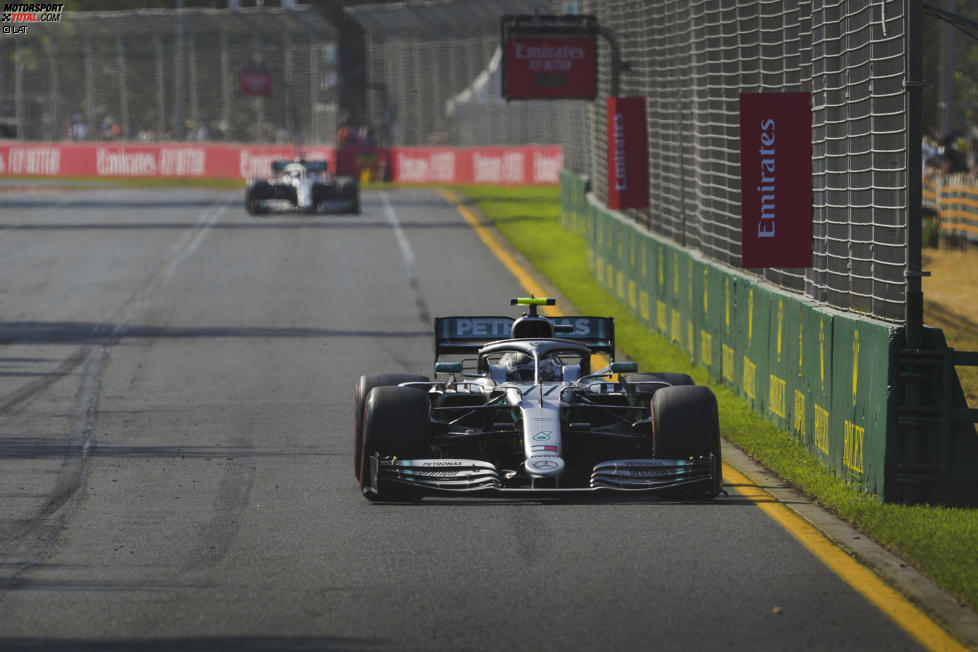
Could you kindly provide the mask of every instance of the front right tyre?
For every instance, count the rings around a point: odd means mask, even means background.
[[[356,478],[360,481],[362,461],[361,457],[366,398],[374,387],[393,386],[408,382],[428,382],[428,377],[420,375],[399,373],[363,374],[355,386],[355,448],[354,461]]]
[[[268,194],[268,185],[266,181],[258,180],[248,180],[245,192],[245,208],[249,215],[256,215],[263,214],[267,212],[264,201]]]
[[[409,487],[381,487],[371,475],[369,460],[374,455],[404,459],[430,458],[430,402],[425,392],[418,388],[394,386],[374,387],[366,397],[364,412],[363,437],[361,456],[361,491],[368,500],[415,500],[420,498],[420,492]],[[371,485],[376,485],[377,491],[371,489]]]

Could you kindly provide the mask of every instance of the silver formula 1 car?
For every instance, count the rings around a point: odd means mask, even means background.
[[[653,492],[680,499],[711,499],[721,491],[721,458],[717,400],[709,388],[695,385],[688,375],[680,373],[638,373],[634,362],[614,362],[614,323],[611,317],[546,318],[538,313],[537,305],[553,305],[553,299],[512,299],[513,304],[529,305],[522,317],[441,317],[435,319],[435,374],[445,374],[445,380],[430,380],[425,376],[394,373],[363,375],[355,387],[355,470],[363,495],[370,500],[416,500],[427,494],[480,494],[550,496],[589,492]],[[599,370],[591,370],[592,355],[610,355],[611,362]],[[438,357],[451,354],[462,359],[442,362]]]
[[[254,215],[266,213],[276,208],[280,210],[296,210],[313,213],[318,212],[335,212],[360,213],[359,183],[352,177],[336,176],[329,173],[326,161],[307,161],[298,157],[295,161],[275,161],[272,165],[272,176],[266,179],[249,179],[246,184],[245,207],[249,214]]]

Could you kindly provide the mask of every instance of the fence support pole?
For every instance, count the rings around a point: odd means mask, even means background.
[[[117,65],[119,84],[119,100],[120,114],[119,119],[120,133],[121,139],[126,139],[130,136],[129,131],[129,116],[128,93],[126,74],[126,58],[125,43],[121,35],[116,35],[116,45]]]
[[[630,65],[622,59],[620,46],[614,32],[610,29],[599,24],[597,28],[598,33],[608,41],[612,53],[611,62],[611,77],[610,96],[614,97],[618,97],[620,92],[620,78],[621,72],[626,71],[630,69]]]
[[[316,46],[316,38],[314,32],[308,31],[308,38],[309,62],[309,117],[306,129],[306,141],[312,144],[321,144],[324,140],[320,132],[320,127],[317,118],[317,102],[319,86],[318,59],[318,52]]]
[[[221,117],[219,126],[224,140],[229,140],[230,124],[231,80],[233,72],[230,68],[228,50],[228,37],[227,30],[222,26],[220,30],[220,35],[219,39],[220,49],[221,91]]]
[[[15,41],[15,65],[14,88],[15,115],[17,126],[17,138],[23,140],[27,138],[25,126],[26,117],[23,79],[24,77],[24,62],[23,39],[17,38]]]
[[[196,140],[196,135],[201,126],[199,111],[198,92],[197,66],[196,37],[196,28],[192,28],[188,34],[189,45],[188,50],[188,73],[189,77],[188,90],[190,109],[190,117],[193,131],[191,135],[191,140]]]
[[[173,131],[170,137],[175,140],[182,140],[185,134],[183,126],[183,77],[184,73],[183,54],[184,49],[183,40],[183,0],[177,0],[177,12],[175,20],[175,35],[174,68],[173,78],[174,82],[173,117]]]
[[[904,24],[905,28],[906,76],[904,84],[907,96],[906,130],[907,168],[907,265],[906,269],[905,348],[915,350],[923,348],[923,309],[921,243],[922,156],[921,149],[922,80],[921,21],[921,0],[904,0]],[[919,462],[923,457],[926,433],[922,424],[908,424],[904,431],[904,463],[911,464]],[[923,396],[923,370],[917,365],[908,365],[903,374],[903,392],[904,404],[909,407],[921,405]],[[905,484],[903,495],[904,502],[912,504],[922,500],[921,488],[913,484]]]
[[[94,65],[90,33],[86,32],[84,38],[84,66],[85,88],[85,105],[86,129],[87,139],[98,138],[94,133],[96,129],[95,119],[94,78]]]
[[[52,39],[47,43],[47,47],[49,62],[49,84],[50,88],[49,97],[49,108],[51,113],[50,140],[61,140],[65,135],[61,128],[61,114],[58,67],[57,63],[58,55],[58,48],[56,40]]]

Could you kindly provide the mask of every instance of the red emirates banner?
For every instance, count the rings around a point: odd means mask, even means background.
[[[503,96],[507,99],[593,99],[596,95],[597,48],[594,37],[551,37],[547,38],[513,38],[506,40],[503,63]]]
[[[642,209],[649,207],[649,164],[645,97],[608,97],[606,101],[608,206],[612,209]]]
[[[474,148],[448,148],[402,147],[390,148],[387,153],[388,165],[392,167],[391,180],[402,183],[454,183],[508,185],[559,185],[559,174],[563,164],[562,150],[560,146],[550,145],[532,145],[528,146],[493,146]]]
[[[812,266],[812,137],[810,99],[809,93],[740,94],[741,197],[742,268],[807,268]]]
[[[333,147],[312,146],[299,148],[287,145],[242,145],[199,143],[134,143],[130,142],[58,143],[3,141],[0,145],[0,175],[63,177],[79,176],[216,178],[237,179],[260,178],[271,176],[273,161],[293,159],[300,153],[309,161],[326,160],[331,171],[336,169],[337,153]],[[372,152],[387,165],[390,180],[403,183],[454,183],[512,185],[557,185],[563,164],[562,149],[556,145],[464,148],[430,148],[416,147],[381,149]]]

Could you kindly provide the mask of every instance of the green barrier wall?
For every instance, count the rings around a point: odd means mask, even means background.
[[[587,179],[564,171],[561,183],[563,227],[588,239],[588,267],[597,280],[654,331],[686,350],[695,364],[709,371],[714,380],[730,387],[750,402],[754,409],[799,440],[830,469],[866,491],[892,501],[903,500],[905,488],[895,481],[905,445],[896,418],[900,397],[899,361],[903,339],[902,328],[814,305],[801,296],[776,290],[736,270],[710,262],[652,233],[600,205],[588,194]],[[924,498],[936,502],[960,503],[963,495],[978,497],[978,484],[970,480],[963,485],[933,488]],[[978,458],[973,425],[961,431],[964,446]]]

